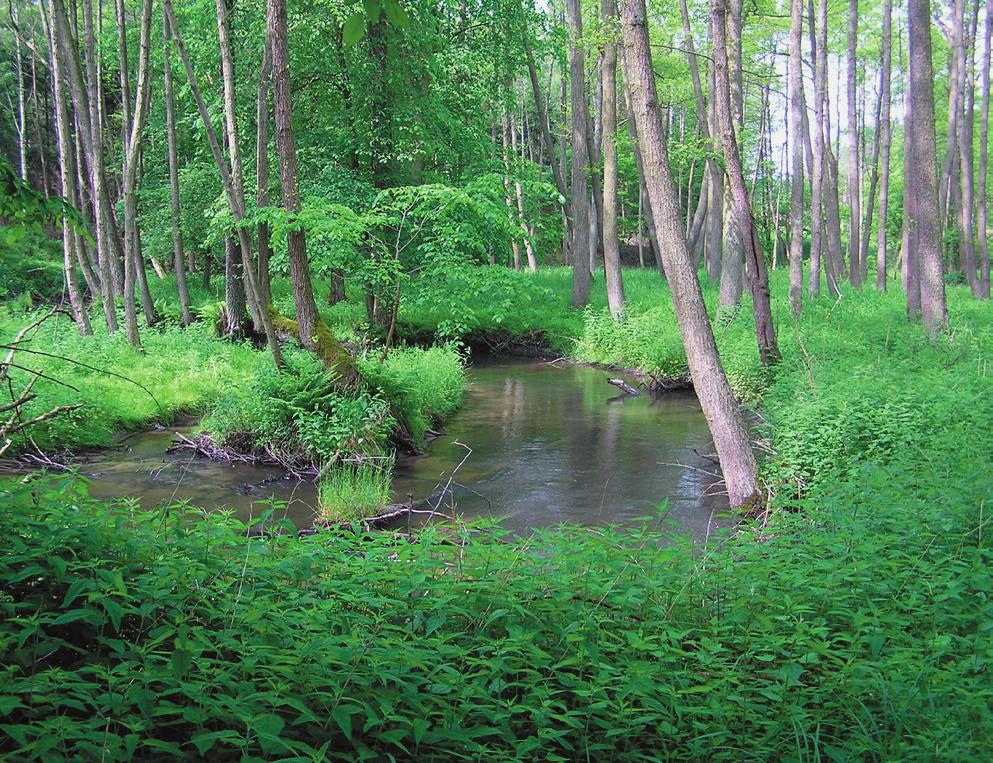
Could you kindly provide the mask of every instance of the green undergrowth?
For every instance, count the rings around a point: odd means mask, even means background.
[[[427,528],[413,543],[385,534],[256,535],[229,516],[203,515],[180,505],[152,514],[87,499],[75,480],[4,483],[0,492],[0,753],[9,758],[395,760],[976,760],[986,758],[993,738],[993,591],[990,507],[993,503],[992,310],[959,287],[949,289],[951,330],[933,341],[903,316],[902,294],[846,291],[842,299],[809,301],[798,323],[784,313],[785,282],[773,275],[783,362],[771,373],[758,368],[748,304],[716,332],[738,394],[761,401],[755,431],[774,508],[765,524],[744,526],[701,549],[642,529],[556,528],[521,539],[484,526],[464,529],[457,544],[449,532]],[[629,319],[618,326],[600,321],[600,309],[569,313],[562,270],[527,278],[547,291],[549,324],[573,326],[579,355],[648,369],[680,368],[664,291],[639,277],[629,279]],[[437,359],[424,379],[424,411],[456,404],[434,388],[455,371]],[[540,328],[539,315],[520,314],[517,325]],[[402,350],[386,362],[418,367]]]
[[[32,427],[25,436],[15,441],[13,452],[36,446],[45,452],[112,444],[114,434],[174,420],[180,413],[203,414],[222,393],[251,370],[256,354],[250,346],[219,340],[205,323],[184,330],[172,324],[142,332],[143,353],[130,348],[123,335],[108,336],[95,319],[95,336],[80,337],[70,319],[60,316],[45,323],[17,357],[17,363],[47,376],[36,383],[32,391],[38,396],[24,407],[23,416],[27,419],[58,406],[82,404],[81,408]],[[0,318],[0,343],[12,341],[20,329],[31,321],[31,315],[15,314]],[[30,378],[25,371],[14,369],[11,374],[15,392]]]

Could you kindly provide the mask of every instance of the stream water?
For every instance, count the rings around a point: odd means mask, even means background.
[[[694,536],[704,536],[725,504],[718,495],[709,432],[697,400],[691,392],[667,392],[660,397],[619,395],[619,390],[607,384],[608,372],[572,364],[481,358],[471,367],[464,405],[444,426],[444,433],[430,443],[427,454],[398,461],[393,491],[398,502],[412,498],[422,508],[435,508],[449,515],[453,510],[467,518],[496,515],[512,531],[570,522],[583,524],[630,523],[657,512],[655,507],[667,498],[666,517]],[[90,481],[90,494],[102,498],[133,496],[148,508],[169,500],[184,500],[207,509],[232,508],[242,519],[261,513],[272,498],[279,503],[279,511],[300,526],[311,525],[317,511],[316,489],[310,482],[287,478],[281,469],[211,461],[190,455],[189,451],[167,452],[176,435],[173,427],[123,437],[119,447],[89,454],[76,465]]]

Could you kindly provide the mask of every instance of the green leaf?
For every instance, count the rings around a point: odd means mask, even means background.
[[[362,37],[365,32],[366,24],[365,16],[362,13],[356,12],[345,21],[342,32],[343,43],[348,46],[355,45]]]
[[[385,0],[385,9],[387,18],[390,23],[400,28],[406,28],[409,24],[409,16],[397,0]]]
[[[374,24],[379,20],[381,13],[381,7],[380,0],[363,0],[363,4],[366,16],[370,24]]]

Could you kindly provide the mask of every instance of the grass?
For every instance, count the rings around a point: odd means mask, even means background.
[[[993,309],[950,287],[951,331],[932,341],[903,315],[902,294],[846,290],[842,299],[808,301],[798,322],[786,313],[784,274],[773,274],[774,301],[783,361],[772,373],[758,367],[748,305],[716,329],[725,364],[740,395],[759,405],[756,432],[774,510],[766,524],[744,526],[702,549],[681,541],[660,548],[658,535],[644,530],[557,528],[521,540],[484,527],[463,532],[460,545],[428,529],[412,544],[391,537],[254,535],[230,517],[200,515],[183,506],[152,515],[87,499],[73,480],[0,486],[0,702],[1,754],[17,760],[60,757],[261,759],[740,760],[984,760],[993,741],[993,604],[992,600],[993,410]],[[556,335],[580,357],[678,373],[683,367],[667,297],[651,273],[627,274],[630,320],[620,325],[605,320],[600,288],[590,311],[569,311],[567,272],[512,275],[510,293],[471,304],[475,331]],[[405,327],[420,331],[449,318],[412,299]]]
[[[378,463],[336,466],[330,469],[320,480],[318,487],[318,497],[322,519],[330,523],[350,522],[374,516],[381,508],[389,504],[393,459],[385,459],[383,463]]]

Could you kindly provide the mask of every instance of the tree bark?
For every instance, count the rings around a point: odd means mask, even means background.
[[[601,7],[604,26],[608,37],[604,46],[601,72],[603,93],[601,114],[604,163],[603,184],[603,220],[602,224],[605,276],[609,311],[615,320],[622,318],[624,313],[624,290],[619,248],[617,215],[618,211],[618,177],[616,133],[617,122],[616,107],[617,102],[616,85],[617,47],[615,33],[618,12],[616,0],[602,0]]]
[[[62,194],[69,204],[77,205],[76,180],[77,174],[74,159],[69,115],[66,98],[63,64],[50,30],[48,40],[50,54],[50,70],[54,95],[57,138]],[[62,224],[64,264],[64,276],[74,320],[80,335],[92,335],[92,329],[76,277],[76,265],[81,242],[77,231],[67,219],[63,219]]]
[[[991,42],[993,38],[993,0],[987,0],[985,12],[983,57],[981,63],[981,106],[978,184],[978,217],[977,224],[979,236],[980,284],[980,299],[990,299],[990,256],[988,240],[988,214],[987,181],[989,146],[990,88]]]
[[[934,335],[947,326],[947,308],[945,298],[938,199],[937,168],[931,37],[930,0],[908,0],[910,95],[911,162],[906,175],[912,189],[910,214],[911,226],[911,248],[915,253],[914,260],[919,271],[922,316],[927,332]]]
[[[981,292],[977,270],[974,218],[973,214],[975,185],[973,151],[975,85],[973,70],[973,63],[974,25],[970,25],[970,30],[960,30],[960,45],[957,53],[959,72],[960,93],[959,98],[960,108],[956,120],[958,133],[960,201],[957,217],[959,241],[960,264],[973,295],[978,298]]]
[[[803,0],[791,0],[790,55],[790,121],[792,136],[792,161],[789,264],[790,275],[789,298],[793,315],[800,316],[802,308],[803,284],[803,249],[804,171],[804,159],[802,129],[802,116],[805,106],[803,97],[802,46]]]
[[[742,417],[723,370],[699,284],[686,249],[675,190],[661,126],[661,118],[649,43],[644,0],[626,0],[622,10],[625,80],[629,89],[646,173],[646,186],[660,234],[665,242],[662,253],[681,335],[695,389],[711,430],[722,468],[731,506],[737,508],[753,506],[763,500],[758,478],[756,462]]]
[[[891,43],[892,7],[891,0],[883,0],[882,42],[880,77],[880,96],[881,104],[879,124],[880,174],[878,222],[876,261],[876,288],[881,291],[887,291],[887,233],[890,169],[891,129]]]
[[[173,254],[174,266],[181,312],[181,321],[184,326],[192,323],[189,291],[187,285],[182,233],[180,223],[180,206],[177,145],[174,106],[174,90],[169,49],[170,34],[168,17],[163,13],[163,60],[164,92],[169,172]]]
[[[91,101],[84,80],[77,50],[69,29],[66,10],[62,0],[50,0],[49,10],[53,38],[68,76],[90,175],[91,198],[94,208],[95,234],[98,250],[98,260],[101,271],[101,294],[105,319],[110,333],[116,332],[118,328],[114,298],[114,268],[112,261],[121,257],[120,243],[108,195],[99,118]]]
[[[848,236],[849,280],[856,289],[862,286],[861,245],[860,224],[861,216],[860,195],[859,150],[859,114],[857,102],[857,64],[858,0],[849,0],[847,40],[847,106],[848,110],[847,139],[848,195],[849,217]]]
[[[716,86],[715,100],[729,184],[735,212],[735,223],[741,237],[748,271],[748,279],[751,292],[760,360],[764,364],[776,363],[781,359],[772,318],[770,294],[766,264],[761,250],[751,205],[745,185],[743,169],[732,120],[733,94],[730,83],[727,38],[727,0],[711,0],[711,24],[714,47],[714,65]]]
[[[589,193],[586,170],[589,159],[587,136],[587,129],[589,121],[585,82],[585,58],[583,49],[581,4],[579,0],[567,0],[567,10],[570,37],[569,48],[571,100],[572,106],[572,184],[571,209],[573,213],[572,226],[573,285],[572,307],[582,307],[589,303],[591,273],[589,265],[590,225]]]
[[[225,77],[225,109],[229,136],[235,139],[228,141],[232,164],[230,170],[222,154],[218,138],[198,84],[197,79],[184,46],[170,0],[164,0],[163,7],[169,18],[170,29],[202,120],[211,150],[222,180],[234,220],[238,224],[245,218],[244,186],[241,182],[240,155],[237,148],[233,84],[233,66],[227,32],[226,10],[223,5],[224,0],[218,0],[218,29],[221,40],[222,61],[226,61],[225,71],[231,74]],[[247,227],[240,226],[238,231],[243,269],[248,287],[246,291],[250,298],[258,293],[250,257],[251,243]],[[282,363],[279,345],[268,309],[261,311],[260,318],[269,347],[277,367],[281,367]]]
[[[344,386],[353,386],[361,380],[350,354],[333,335],[321,319],[315,302],[304,231],[294,225],[287,234],[288,255],[296,312],[296,335],[303,346],[318,355],[325,367],[337,374],[337,383]],[[276,138],[280,159],[280,175],[283,203],[286,211],[291,217],[300,211],[300,197],[295,137],[292,122],[292,95],[289,64],[286,0],[268,0],[267,19],[269,41],[271,49]]]
[[[269,130],[268,95],[270,88],[272,71],[270,41],[267,36],[265,43],[262,62],[260,67],[256,116],[257,137],[256,142],[256,208],[261,210],[268,206],[269,163],[268,156]],[[258,249],[258,274],[260,297],[262,304],[267,306],[272,303],[271,286],[271,277],[269,267],[272,252],[269,226],[267,222],[261,220],[257,227]]]
[[[537,272],[537,261],[531,235],[525,217],[525,206],[522,186],[519,180],[515,178],[514,183],[518,224],[521,229],[528,269],[532,272]],[[515,158],[519,156],[517,134],[514,121],[511,117],[510,127],[511,151]]]

